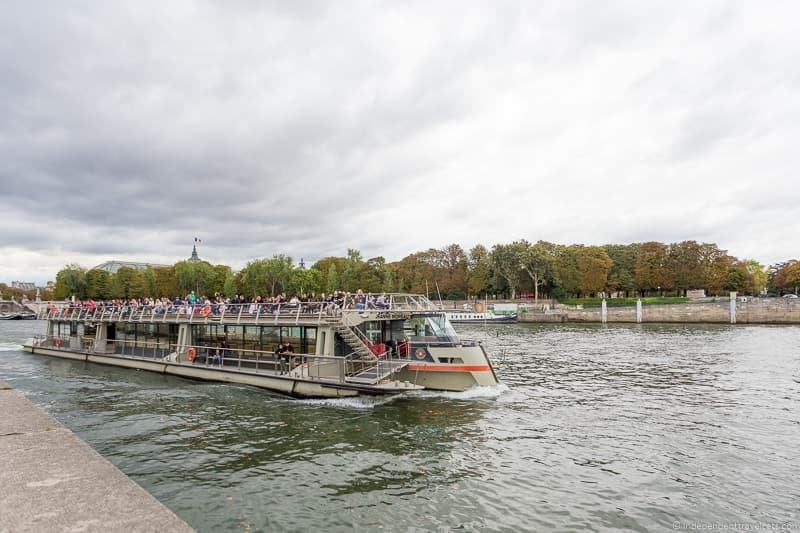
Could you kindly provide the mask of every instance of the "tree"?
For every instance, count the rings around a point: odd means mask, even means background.
[[[180,261],[174,265],[175,274],[177,279],[179,288],[183,293],[187,293],[191,291],[196,291],[198,296],[205,295],[209,290],[213,288],[214,272],[212,265],[205,261]]]
[[[479,296],[486,294],[489,290],[491,286],[492,274],[492,266],[489,252],[484,245],[478,244],[471,249],[468,256],[467,273],[467,292],[472,295]]]
[[[381,291],[388,293],[395,292],[395,274],[393,269],[388,266],[385,266],[383,272],[383,281]]]
[[[580,292],[591,294],[603,291],[606,286],[609,271],[614,263],[602,247],[594,246],[585,247],[580,245],[576,252],[576,262],[579,278]]]
[[[744,261],[746,268],[752,279],[753,283],[753,294],[756,295],[762,294],[766,288],[769,280],[769,274],[766,268],[756,260],[752,259]]]
[[[492,265],[496,273],[498,273],[507,284],[511,295],[511,299],[516,298],[516,294],[521,284],[523,271],[521,267],[522,261],[521,253],[524,248],[519,241],[511,244],[500,244],[496,245],[492,248],[491,257]]]
[[[250,295],[276,295],[287,290],[292,275],[293,267],[291,257],[280,254],[268,259],[257,259],[249,262],[242,271],[242,280],[243,290]]]
[[[524,240],[520,242],[520,252],[521,266],[531,279],[534,290],[534,298],[538,303],[539,293],[539,288],[543,286],[547,283],[553,283],[555,279],[556,252],[556,246],[548,242],[539,240],[536,244],[531,245]]]
[[[229,269],[226,274],[225,279],[223,285],[223,295],[230,298],[238,294],[239,290],[237,279],[233,272]]]
[[[114,275],[112,279],[112,294],[114,298],[123,299],[137,298],[143,296],[144,288],[144,281],[140,271],[136,269],[128,267],[121,267]]]
[[[158,267],[153,269],[153,271],[155,282],[155,295],[162,297],[166,297],[173,298],[179,295],[181,291],[179,285],[178,280],[176,276],[174,267]]]
[[[331,262],[328,270],[326,284],[327,282],[327,289],[328,293],[332,293],[340,289],[341,285],[338,275],[335,263]]]
[[[61,300],[69,298],[73,296],[78,299],[86,299],[86,293],[87,284],[86,275],[86,269],[76,264],[69,264],[57,273],[54,292],[54,298]]]
[[[775,272],[773,279],[774,286],[782,292],[786,291],[789,292],[797,293],[800,286],[800,261],[796,260],[790,260],[790,261],[780,264]]]
[[[92,269],[86,273],[87,291],[87,297],[94,299],[107,299],[111,297],[111,276],[107,271],[96,269]]]
[[[577,262],[577,251],[580,247],[576,245],[566,246],[560,245],[557,248],[556,263],[556,275],[559,282],[556,292],[561,296],[575,295],[579,294],[581,285]]]
[[[667,261],[667,267],[675,289],[685,296],[688,290],[700,288],[704,286],[703,271],[700,267],[702,255],[702,246],[695,241],[685,241],[678,243],[670,244]]]
[[[668,249],[664,244],[657,242],[647,242],[639,245],[637,250],[634,269],[634,273],[636,288],[642,293],[647,291],[660,290],[669,286],[668,280],[665,274],[668,253]]]
[[[607,286],[609,290],[623,292],[627,298],[629,293],[636,290],[635,277],[635,264],[637,249],[637,244],[630,244],[628,245],[608,245],[604,246],[606,252],[613,262],[611,270],[608,277]]]

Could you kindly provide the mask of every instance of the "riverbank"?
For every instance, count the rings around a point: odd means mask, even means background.
[[[717,323],[758,324],[800,324],[800,299],[739,297],[714,301],[679,304],[655,305],[644,305],[637,311],[637,306],[620,307],[608,306],[604,313],[602,307],[592,308],[559,307],[552,309],[528,309],[519,314],[519,322],[567,322],[660,323]]]
[[[41,531],[125,531],[193,531],[187,524],[69,430],[0,380],[0,450],[5,466],[0,472],[0,532]]]

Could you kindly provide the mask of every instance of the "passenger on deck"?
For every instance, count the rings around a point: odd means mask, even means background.
[[[222,351],[219,344],[212,349],[212,366],[221,366],[222,362]]]

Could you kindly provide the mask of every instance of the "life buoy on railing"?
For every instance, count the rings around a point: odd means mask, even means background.
[[[474,304],[474,311],[477,313],[483,313],[485,310],[484,305],[482,302],[478,302]]]
[[[196,356],[196,352],[195,348],[191,347],[187,349],[187,357],[188,361],[192,362],[195,360]]]
[[[204,317],[208,317],[211,313],[212,310],[210,305],[206,305],[206,306],[202,308],[201,313],[202,316]]]
[[[59,348],[62,344],[62,339],[59,338],[55,338],[53,342],[55,347]]]

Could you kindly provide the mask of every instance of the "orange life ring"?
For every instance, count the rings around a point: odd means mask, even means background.
[[[477,313],[482,313],[485,311],[484,306],[485,305],[481,302],[476,302],[474,305],[474,311]]]
[[[196,356],[196,352],[195,348],[191,347],[187,349],[187,359],[191,362],[195,361]]]
[[[208,317],[211,313],[211,306],[209,305],[207,305],[202,309],[201,314],[204,317]]]
[[[58,338],[54,339],[54,346],[56,347],[60,347],[62,344],[62,339]]]

